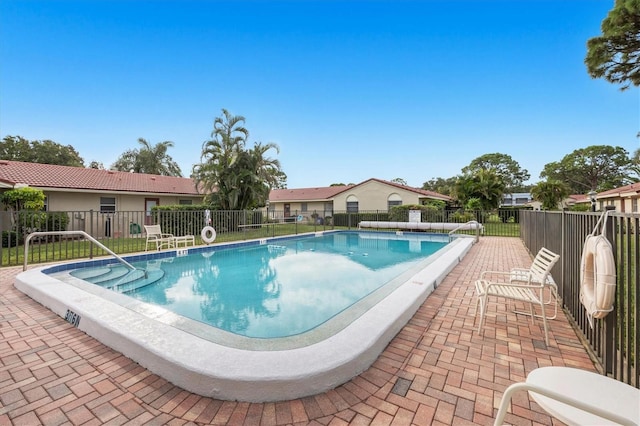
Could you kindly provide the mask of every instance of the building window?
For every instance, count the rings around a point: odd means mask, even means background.
[[[48,196],[45,196],[44,203],[43,211],[44,209],[44,211],[48,211],[49,210],[48,207]]]
[[[638,212],[638,200],[639,199],[636,198],[632,199],[632,212]]]
[[[301,205],[301,211],[303,212],[307,212],[308,210],[308,203],[304,202],[302,202]]]
[[[115,197],[100,197],[100,212],[103,213],[108,213],[115,212],[116,210],[116,201]]]
[[[388,196],[387,201],[387,210],[389,211],[393,206],[397,206],[402,205],[402,199],[400,195],[396,193],[393,193]]]
[[[346,200],[346,202],[347,212],[352,213],[357,213],[359,208],[358,198],[357,197],[353,195],[349,195]]]
[[[189,199],[182,199],[180,200],[179,201],[179,205],[191,205],[193,204],[193,200]]]
[[[388,210],[392,210],[390,209],[394,206],[398,206],[402,205],[402,201],[388,200]]]

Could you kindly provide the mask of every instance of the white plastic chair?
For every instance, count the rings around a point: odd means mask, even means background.
[[[160,225],[144,225],[145,230],[146,234],[146,238],[145,251],[147,251],[150,243],[156,245],[156,250],[160,250],[164,245],[168,248],[174,247],[174,234],[163,233]]]
[[[484,324],[489,296],[501,299],[524,302],[529,304],[530,312],[526,314],[531,316],[533,321],[535,317],[542,318],[545,335],[545,343],[549,345],[547,319],[544,306],[544,291],[551,270],[560,257],[546,248],[541,248],[535,258],[529,270],[519,271],[517,279],[512,279],[513,271],[486,271],[481,274],[480,279],[475,282],[476,293],[477,297],[476,312],[480,311],[480,320],[478,329],[480,333]],[[540,306],[541,314],[536,316],[534,309],[534,305]]]
[[[549,414],[569,425],[636,425],[640,424],[640,390],[617,380],[592,372],[575,368],[551,366],[538,368],[529,373],[525,382],[515,383],[508,387],[503,395],[495,421],[493,426],[502,426],[513,395],[516,391],[526,390],[534,401]]]

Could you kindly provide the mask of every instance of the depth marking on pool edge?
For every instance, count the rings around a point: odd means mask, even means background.
[[[68,309],[67,310],[64,319],[72,325],[77,328],[79,324],[81,318],[80,315]]]

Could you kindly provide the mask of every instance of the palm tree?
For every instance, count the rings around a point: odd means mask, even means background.
[[[492,169],[480,169],[472,174],[465,174],[457,179],[455,185],[454,190],[456,197],[462,205],[466,205],[468,200],[475,198],[479,199],[484,210],[490,210],[499,207],[505,188],[505,184],[497,173]]]
[[[562,182],[555,180],[550,180],[546,181],[542,181],[533,186],[531,190],[532,197],[537,201],[542,202],[543,209],[548,210],[557,210],[560,204],[569,194],[569,189],[567,185]]]
[[[123,153],[114,164],[112,168],[116,170],[129,172],[181,177],[182,173],[180,168],[176,162],[167,154],[168,148],[174,146],[173,142],[169,141],[160,142],[154,146],[143,138],[139,138],[138,141],[142,148],[138,149],[129,150]]]
[[[269,150],[274,149],[279,152],[278,145],[271,143],[256,143],[253,149],[246,150],[245,145],[250,133],[243,125],[245,120],[244,116],[235,116],[229,113],[226,109],[222,109],[223,116],[215,119],[212,134],[212,139],[204,143],[201,158],[202,163],[193,167],[193,177],[201,188],[208,192],[207,201],[221,209],[226,210],[249,209],[264,205],[269,193],[270,189],[281,185],[286,176],[281,170],[279,161],[265,156]]]

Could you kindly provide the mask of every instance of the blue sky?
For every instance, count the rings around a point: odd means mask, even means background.
[[[614,1],[590,0],[256,1],[59,1],[3,0],[0,4],[0,136],[19,135],[31,140],[46,139],[74,147],[87,163],[95,159],[108,167],[126,150],[137,148],[139,136],[154,144],[168,139],[176,145],[168,151],[187,177],[200,158],[202,143],[210,137],[214,118],[221,115],[221,108],[245,117],[251,142],[276,143],[289,188],[325,186],[338,182],[357,183],[372,177],[384,179],[402,178],[415,187],[434,177],[452,177],[479,155],[497,152],[509,155],[531,173],[531,183],[537,182],[543,166],[579,148],[604,144],[624,147],[630,154],[639,147],[640,96],[638,87],[621,92],[617,86],[588,77],[584,63],[587,39],[600,34],[600,25]]]

